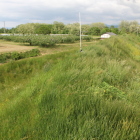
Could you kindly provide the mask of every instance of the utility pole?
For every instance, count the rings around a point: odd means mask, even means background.
[[[81,33],[81,20],[80,11],[79,14],[79,18],[80,30],[80,52],[82,52],[82,45],[81,40],[82,42]]]
[[[5,20],[4,22],[4,34],[5,32]]]

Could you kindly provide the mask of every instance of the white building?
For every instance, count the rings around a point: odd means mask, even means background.
[[[102,35],[101,36],[102,40],[104,38],[110,38],[112,36],[117,35],[111,32],[108,32]]]

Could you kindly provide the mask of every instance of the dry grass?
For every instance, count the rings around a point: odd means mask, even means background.
[[[37,46],[28,46],[28,44],[22,43],[23,44],[14,42],[11,41],[8,41],[0,40],[0,53],[13,52],[21,52],[29,50],[36,48],[38,48],[40,50],[42,55],[50,54],[54,54],[55,53],[67,51],[77,49],[78,51],[79,47],[79,42],[72,43],[62,44],[57,44],[56,46],[52,47],[44,48]],[[89,42],[83,41],[82,44],[83,49],[85,47],[93,44],[94,43],[96,42],[94,41]]]
[[[0,40],[0,53],[12,52],[16,52],[14,51],[19,52],[30,50],[38,47],[32,46],[25,46],[25,44],[18,43],[12,42]]]
[[[34,49],[39,49],[42,57],[42,55],[45,55],[54,54],[62,52],[66,52],[70,51],[75,50],[79,51],[80,50],[79,41],[78,41],[74,43],[66,43],[68,44],[64,43],[58,44],[54,46],[45,48],[37,46],[29,46],[29,44],[27,43],[19,43],[10,41],[0,40],[0,55],[1,53],[14,52],[21,52],[28,51]],[[82,41],[82,45],[83,51],[87,46],[95,44],[98,41],[92,41],[88,42],[86,41]],[[0,65],[2,65],[5,63],[0,63]],[[38,57],[40,57],[39,55]]]
[[[74,43],[69,43],[65,44],[67,43],[63,44],[65,43],[61,44],[57,44],[56,46],[48,48],[40,48],[41,53],[44,54],[51,54],[61,52],[73,50],[78,50],[76,51],[80,50],[79,42],[78,41]],[[96,44],[94,43],[97,41],[93,41],[89,42],[83,41],[82,43],[82,47],[84,51],[84,48],[90,45]]]

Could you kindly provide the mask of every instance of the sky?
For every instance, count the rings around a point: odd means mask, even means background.
[[[18,25],[28,23],[46,23],[51,24],[55,21],[62,22],[65,24],[69,24],[79,22],[79,13],[80,11],[82,24],[89,24],[97,22],[102,22],[108,25],[117,25],[123,20],[131,21],[135,20],[139,22],[140,24],[140,0],[0,0],[0,28],[4,27],[4,23],[5,23],[5,27],[9,28],[10,27],[15,27]]]

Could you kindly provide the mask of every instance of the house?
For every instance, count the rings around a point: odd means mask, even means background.
[[[110,36],[115,36],[117,34],[110,32],[108,32],[106,33],[102,35],[101,34],[101,39],[108,38],[112,37]]]

